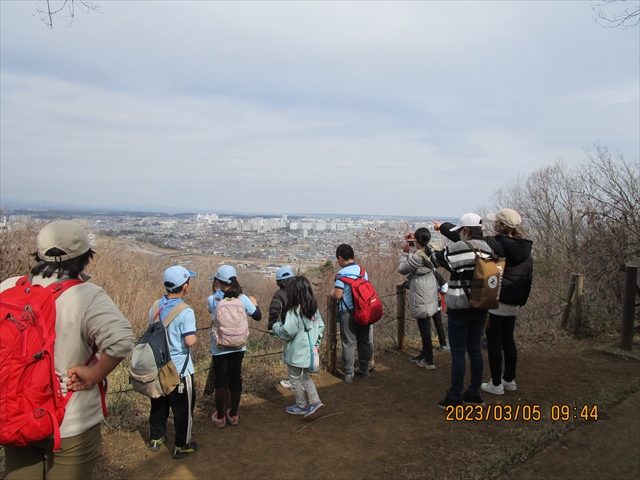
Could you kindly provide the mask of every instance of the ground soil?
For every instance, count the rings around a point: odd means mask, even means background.
[[[205,408],[196,410],[193,439],[200,445],[197,452],[182,460],[172,460],[173,439],[171,433],[166,446],[156,453],[148,451],[146,427],[135,433],[113,433],[105,436],[104,452],[94,476],[99,479],[129,478],[133,479],[260,478],[498,478],[640,478],[640,363],[635,359],[606,353],[595,342],[566,340],[558,343],[521,347],[518,368],[517,391],[500,396],[485,394],[485,399],[491,406],[539,406],[541,417],[538,421],[513,420],[449,421],[436,403],[446,395],[449,381],[450,356],[444,352],[435,354],[436,371],[423,370],[407,358],[416,351],[377,351],[377,365],[370,379],[356,379],[353,385],[345,385],[341,377],[323,373],[314,377],[321,399],[326,405],[325,415],[311,424],[285,413],[285,407],[294,403],[293,394],[275,384],[259,396],[245,396],[241,405],[239,426],[216,429],[209,419],[211,412]],[[553,421],[551,415],[553,405],[569,405],[573,417],[573,407],[598,405],[598,419]]]

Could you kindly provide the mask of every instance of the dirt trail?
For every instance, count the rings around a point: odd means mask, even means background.
[[[239,426],[216,429],[208,420],[209,412],[197,411],[193,438],[201,445],[198,452],[182,460],[172,460],[169,446],[154,454],[146,448],[146,432],[113,434],[106,437],[103,458],[95,478],[171,479],[233,477],[256,478],[483,478],[503,475],[507,478],[638,478],[639,412],[640,369],[638,361],[597,353],[578,344],[521,347],[518,372],[518,390],[500,397],[486,394],[485,399],[493,406],[540,406],[540,421],[445,421],[446,414],[438,408],[437,401],[443,398],[448,387],[450,358],[446,352],[436,354],[436,371],[423,370],[407,359],[413,352],[402,353],[393,351],[377,354],[377,366],[370,380],[358,380],[349,386],[326,372],[315,377],[321,399],[327,406],[325,417],[310,425],[285,413],[284,408],[294,402],[292,393],[274,385],[264,396],[243,398]],[[551,421],[552,405],[591,405],[601,403],[599,420]],[[620,459],[605,452],[620,450],[621,444],[629,447]],[[602,405],[614,405],[627,398],[615,408],[606,408]],[[548,444],[548,449],[530,458]]]

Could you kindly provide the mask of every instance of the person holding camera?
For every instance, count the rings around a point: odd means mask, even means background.
[[[421,227],[417,229],[413,235],[406,235],[398,267],[398,273],[407,275],[407,287],[409,291],[409,308],[411,316],[417,320],[422,342],[422,348],[419,354],[410,358],[410,360],[416,362],[418,366],[431,370],[435,369],[430,320],[438,311],[438,285],[434,273],[434,267],[425,250],[431,239],[429,229]]]

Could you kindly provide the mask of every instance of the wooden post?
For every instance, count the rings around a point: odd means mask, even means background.
[[[630,262],[625,265],[625,286],[623,304],[622,327],[621,350],[632,351],[636,293],[640,285],[639,269],[638,268],[639,262]]]
[[[571,276],[567,294],[567,298],[564,307],[561,318],[561,327],[564,331],[567,327],[568,319],[570,315],[571,309],[572,304],[575,291],[575,278],[576,274],[572,274]]]
[[[396,286],[396,299],[397,337],[397,348],[403,351],[406,351],[406,344],[405,340],[406,326],[405,318],[406,300],[404,283],[398,283]]]
[[[327,371],[331,374],[335,374],[337,363],[336,357],[337,351],[337,301],[329,295],[327,297],[327,365]]]
[[[576,335],[580,334],[582,319],[582,312],[583,290],[583,281],[584,279],[582,274],[575,274],[575,308],[574,315],[573,334]]]
[[[210,367],[204,389],[204,396],[208,396],[213,394],[215,389],[215,373],[213,361],[212,357]]]

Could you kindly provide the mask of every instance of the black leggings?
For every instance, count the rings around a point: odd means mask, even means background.
[[[216,355],[212,355],[215,372],[215,389],[228,388],[230,392],[242,392],[242,377],[241,373],[242,367],[242,363],[245,351],[232,352],[232,353]]]
[[[496,386],[501,385],[501,378],[508,382],[513,381],[516,375],[517,353],[517,349],[513,338],[516,316],[501,316],[489,314],[489,324],[486,329],[486,333],[488,348],[488,357],[492,383]],[[502,374],[502,353],[504,350],[504,374]]]
[[[421,353],[427,361],[433,361],[433,347],[432,343],[430,317],[426,318],[421,318],[417,319],[418,326],[421,337],[422,343],[422,349]]]

